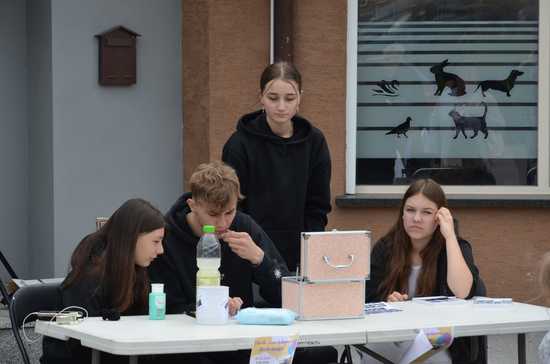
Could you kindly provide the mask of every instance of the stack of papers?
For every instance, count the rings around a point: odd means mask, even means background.
[[[489,305],[493,306],[496,305],[510,304],[514,302],[512,298],[500,298],[480,297],[475,297],[474,296],[473,301],[474,304]]]
[[[429,296],[425,297],[415,297],[412,299],[415,303],[416,302],[431,304],[452,304],[463,303],[467,302],[463,299],[460,299],[453,296]]]
[[[365,306],[365,314],[369,315],[370,314],[385,313],[392,312],[396,312],[403,311],[394,307],[393,307],[385,302],[375,302],[373,303],[366,303]]]

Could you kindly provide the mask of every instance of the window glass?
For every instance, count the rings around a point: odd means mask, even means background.
[[[358,2],[356,185],[386,185],[407,184],[417,178],[430,177],[445,185],[485,185],[518,186],[537,185],[538,111],[538,1],[500,0],[442,0],[432,1],[410,0],[370,0]]]

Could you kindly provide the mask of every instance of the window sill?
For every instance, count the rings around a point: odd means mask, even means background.
[[[550,208],[550,196],[515,196],[511,195],[503,196],[501,195],[487,196],[480,198],[464,195],[460,196],[448,196],[448,202],[450,207],[463,207],[480,208],[484,207],[513,208]],[[386,194],[388,195],[356,194],[346,194],[335,197],[336,206],[343,208],[387,207],[399,207],[402,195]]]

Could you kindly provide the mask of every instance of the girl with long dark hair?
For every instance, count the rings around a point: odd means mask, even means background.
[[[147,313],[147,297],[149,290],[149,282],[146,269],[157,256],[163,253],[164,219],[160,211],[143,199],[130,199],[118,208],[99,230],[86,236],[77,246],[71,257],[70,271],[60,288],[61,301],[62,307],[77,306],[85,308],[90,316],[100,316],[106,313],[110,314],[135,315]],[[90,361],[90,350],[81,346],[78,342],[71,340],[67,342],[45,337],[43,341],[43,352],[42,363],[73,363]],[[116,362],[120,359],[124,363],[129,359],[105,354],[101,361]]]
[[[385,301],[394,302],[407,300],[416,297],[441,295],[462,298],[470,298],[475,295],[485,293],[477,291],[482,287],[478,270],[475,265],[471,245],[466,241],[458,237],[455,231],[454,220],[448,208],[446,196],[440,185],[430,179],[419,179],[410,185],[402,200],[398,217],[391,230],[375,244],[371,254],[371,276],[366,285],[366,302]],[[468,352],[458,338],[450,349],[450,359],[454,363],[469,363]]]

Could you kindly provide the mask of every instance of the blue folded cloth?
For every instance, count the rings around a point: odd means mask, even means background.
[[[292,311],[287,309],[263,308],[247,308],[239,311],[236,317],[239,324],[260,325],[289,325],[293,323],[297,315]]]

